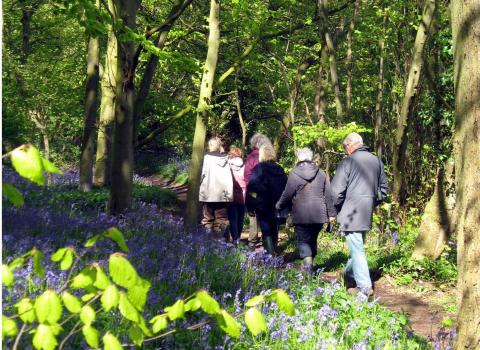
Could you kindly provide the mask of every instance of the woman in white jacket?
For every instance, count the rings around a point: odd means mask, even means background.
[[[202,224],[208,232],[214,232],[217,236],[220,235],[226,236],[228,232],[228,204],[233,201],[233,182],[232,175],[228,161],[227,155],[221,153],[222,143],[218,137],[214,137],[209,140],[208,145],[209,152],[207,152],[204,158],[199,195],[199,201],[203,203],[203,215]]]

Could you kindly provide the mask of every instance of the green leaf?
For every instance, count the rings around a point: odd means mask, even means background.
[[[103,336],[104,350],[122,350],[123,348],[121,344],[115,336],[109,332],[105,334],[104,338]]]
[[[54,290],[47,290],[41,295],[36,299],[34,306],[35,312],[39,323],[48,323],[51,325],[55,324],[61,318],[62,312],[62,306],[60,298]]]
[[[449,328],[453,326],[454,325],[454,321],[450,318],[448,317],[444,317],[441,322],[442,326],[445,327]]]
[[[71,267],[73,263],[73,259],[74,255],[73,250],[70,248],[68,248],[65,253],[61,262],[60,267],[61,270],[67,270]]]
[[[220,313],[216,316],[219,327],[226,333],[232,337],[235,338],[239,338],[240,336],[241,327],[239,323],[225,310],[222,309]]]
[[[81,300],[85,302],[87,302],[95,297],[97,294],[94,288],[93,291],[92,290],[93,286],[92,288],[91,286],[84,289],[88,292],[87,293],[81,296]]]
[[[291,300],[289,296],[286,292],[281,289],[278,289],[273,291],[270,295],[272,299],[274,299],[280,309],[281,310],[288,315],[292,316],[295,314],[293,302]]]
[[[96,287],[99,289],[104,290],[108,288],[111,284],[111,281],[98,264],[95,265],[96,271],[96,279],[94,285]]]
[[[125,252],[129,251],[127,246],[126,245],[123,234],[117,228],[113,227],[107,230],[104,235],[109,238],[116,243],[119,247],[121,249]]]
[[[101,301],[103,309],[107,312],[111,310],[112,308],[117,307],[119,300],[119,292],[117,288],[114,284],[111,284],[104,292],[101,298]]]
[[[24,199],[22,193],[12,185],[10,184],[6,183],[2,184],[2,194],[8,199],[10,203],[16,207],[20,207],[24,205]]]
[[[88,248],[89,247],[91,247],[95,245],[96,243],[101,237],[100,235],[96,235],[92,236],[92,237],[88,239],[84,246]]]
[[[263,295],[259,295],[251,298],[247,301],[245,305],[248,307],[253,307],[263,303],[265,300],[265,296]]]
[[[144,335],[151,337],[153,335],[149,328],[148,327],[146,322],[142,315],[139,315],[139,320],[138,325],[142,331]]]
[[[40,324],[35,331],[35,334],[32,342],[34,346],[37,350],[54,350],[58,344],[55,335],[53,327],[48,325]]]
[[[109,262],[109,269],[110,275],[115,283],[123,287],[128,289],[136,285],[138,280],[138,276],[136,271],[133,267],[128,260],[118,253],[110,255]]]
[[[202,310],[203,310],[208,314],[215,314],[220,312],[220,307],[217,301],[211,297],[207,291],[203,290],[202,290],[198,292],[197,291],[196,298],[200,301]]]
[[[17,307],[17,312],[21,320],[25,323],[33,323],[36,319],[34,310],[34,306],[32,302],[29,298],[24,298],[14,305]]]
[[[139,276],[138,280],[138,284],[130,288],[127,293],[129,299],[135,306],[139,311],[143,311],[147,298],[147,295],[151,285],[149,281],[141,278]]]
[[[85,325],[91,325],[95,319],[96,318],[96,314],[94,309],[89,305],[86,305],[82,307],[80,314],[80,319],[84,324]]]
[[[86,325],[82,327],[82,332],[85,338],[87,344],[92,348],[97,349],[99,346],[99,333],[95,328],[90,325]]]
[[[42,158],[42,164],[45,171],[51,173],[60,174],[58,175],[62,174],[62,171],[61,171],[51,162],[47,159],[43,157]]]
[[[2,283],[7,287],[13,284],[14,282],[14,276],[8,265],[2,264]]]
[[[167,328],[168,324],[168,316],[165,314],[160,315],[156,316],[149,321],[151,323],[153,323],[152,329],[155,334],[161,331],[166,328]]]
[[[197,311],[201,306],[201,302],[196,298],[191,298],[185,305],[185,311]]]
[[[43,253],[39,250],[35,248],[33,248],[31,252],[33,259],[33,268],[36,274],[40,277],[44,277],[45,275],[45,271],[43,266],[42,265]]]
[[[131,325],[133,326],[129,329],[129,337],[135,345],[139,346],[143,343],[144,339],[144,335],[142,331],[139,326],[135,325]]]
[[[74,296],[66,291],[62,293],[62,299],[65,306],[68,311],[75,314],[80,312],[82,308],[81,302]]]
[[[23,266],[25,262],[25,258],[21,257],[17,258],[16,257],[13,261],[8,264],[9,267],[12,272],[17,269]]]
[[[93,285],[96,278],[96,271],[94,268],[90,267],[85,267],[79,274],[74,277],[72,282],[70,286],[73,289],[85,288]]]
[[[51,260],[55,262],[58,262],[62,260],[67,250],[67,248],[60,248],[51,256]]]
[[[134,322],[139,322],[139,314],[137,310],[134,306],[130,301],[127,296],[124,292],[120,292],[119,295],[119,309],[121,314],[127,319]]]
[[[13,337],[18,333],[18,329],[17,325],[15,321],[3,315],[2,316],[2,338],[5,337]]]
[[[22,177],[26,178],[35,183],[39,185],[45,185],[45,178],[43,172],[43,165],[42,158],[38,149],[30,145],[24,145],[19,147],[12,151],[11,158],[12,164],[15,169]]]
[[[248,328],[253,335],[256,336],[260,333],[266,331],[267,327],[265,319],[263,315],[257,308],[253,307],[253,308],[248,309],[245,315],[245,321]]]
[[[183,318],[185,313],[184,306],[184,301],[182,300],[177,300],[174,304],[165,308],[165,312],[166,312],[170,320],[174,320],[179,318]]]

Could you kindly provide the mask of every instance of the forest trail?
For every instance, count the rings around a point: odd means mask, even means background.
[[[379,303],[396,312],[405,312],[408,316],[411,323],[411,328],[414,334],[430,339],[436,335],[442,327],[442,320],[446,318],[454,319],[455,313],[448,313],[443,310],[442,305],[453,298],[453,294],[444,292],[426,282],[416,282],[415,286],[399,286],[394,283],[388,276],[382,276],[374,282],[375,294],[375,300]],[[187,195],[187,185],[180,185],[171,180],[167,180],[158,175],[152,175],[145,178],[153,185],[168,189],[176,193],[182,210],[186,201]],[[331,280],[336,278],[338,271],[328,271],[323,273],[326,280]],[[289,238],[285,233],[279,232],[279,240],[285,240]],[[241,239],[246,242],[248,237],[248,231],[243,231]],[[261,244],[258,244],[257,250],[262,250]],[[414,287],[418,288],[419,292],[413,290]]]

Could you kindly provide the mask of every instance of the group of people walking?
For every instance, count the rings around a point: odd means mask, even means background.
[[[278,240],[279,218],[285,212],[291,213],[299,254],[304,263],[302,267],[307,273],[313,270],[313,260],[317,253],[317,239],[320,232],[325,225],[338,222],[348,245],[350,253],[345,272],[345,278],[354,281],[358,290],[362,290],[368,295],[372,293],[372,286],[364,246],[365,235],[371,228],[373,209],[385,198],[387,191],[387,183],[382,162],[364,146],[362,137],[356,133],[349,134],[342,143],[347,156],[339,163],[331,184],[326,173],[313,162],[313,152],[307,148],[298,149],[296,153],[297,163],[288,176],[277,162],[275,149],[269,139],[264,135],[257,132],[250,140],[251,150],[244,164],[242,150],[233,146],[226,155],[220,138],[216,137],[209,140],[202,171],[199,199],[203,204],[203,216],[202,223],[206,230],[219,238],[231,239],[235,245],[239,245],[246,209],[249,217],[249,246],[253,248],[257,245],[259,228],[264,249],[270,254],[275,255]]]

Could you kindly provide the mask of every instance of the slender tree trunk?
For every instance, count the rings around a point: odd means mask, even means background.
[[[384,56],[385,38],[384,38],[386,26],[387,18],[387,13],[384,8],[383,31],[382,36],[379,40],[379,62],[378,85],[378,91],[376,100],[375,111],[375,120],[374,135],[375,141],[374,143],[377,156],[381,158],[383,154],[383,146],[382,141],[380,137],[383,119],[383,104],[384,82]]]
[[[133,123],[134,101],[134,72],[133,68],[135,49],[133,42],[124,40],[120,41],[117,36],[117,51],[118,59],[116,91],[115,122],[113,144],[112,170],[109,209],[112,214],[120,214],[130,207],[132,200],[133,160]],[[123,20],[119,35],[123,32],[127,26],[134,31],[136,27],[136,15],[141,1],[135,0],[114,0],[115,13]]]
[[[326,9],[326,0],[318,0],[319,18],[319,23],[320,35],[322,43],[322,46],[325,46],[329,62],[330,68],[330,72],[332,84],[335,94],[335,100],[337,116],[337,123],[340,127],[343,123],[344,114],[340,93],[340,89],[336,63],[335,50],[334,45],[329,32],[328,27],[328,15]]]
[[[480,63],[480,2],[476,0],[453,0],[451,4],[451,14],[454,57],[455,113],[454,149],[456,181],[456,198],[458,223],[457,230],[457,256],[458,278],[457,288],[458,298],[458,324],[455,350],[466,349],[471,350],[480,349],[480,238],[479,230],[480,216]]]
[[[324,61],[323,57],[325,54],[325,50],[322,46],[319,62],[320,62],[319,67],[317,78],[315,94],[314,103],[315,118],[315,122],[325,122],[326,110],[327,104],[326,97],[326,93],[324,83],[324,78],[325,74],[324,69]]]
[[[206,135],[206,126],[208,119],[209,109],[211,101],[213,85],[218,56],[220,41],[220,33],[219,20],[220,4],[219,0],[211,0],[209,20],[209,32],[207,56],[204,68],[200,92],[192,151],[192,157],[190,167],[189,181],[187,197],[187,204],[185,214],[185,229],[188,230],[194,229],[198,224],[200,179],[203,163]]]
[[[109,186],[111,182],[111,170],[112,148],[113,130],[115,115],[116,85],[117,75],[117,39],[110,25],[108,36],[108,40],[102,77],[101,82],[101,93],[100,114],[98,130],[94,182],[97,187]],[[114,13],[113,0],[109,0],[108,5],[111,12]]]
[[[423,62],[423,53],[429,30],[434,14],[436,4],[434,0],[426,0],[421,21],[418,28],[413,49],[413,56],[409,71],[407,83],[405,90],[405,94],[402,103],[399,119],[397,124],[395,142],[393,165],[394,184],[393,189],[393,199],[398,203],[402,202],[402,185],[404,174],[405,159],[408,141],[407,136],[407,132],[413,109],[415,99],[417,95]]]
[[[425,208],[412,256],[412,258],[419,260],[426,257],[436,260],[441,255],[447,242],[455,228],[455,204],[454,177],[453,164],[449,162],[438,171],[437,181],[434,192]]]
[[[150,91],[152,81],[160,58],[157,55],[151,54],[141,80],[136,96],[134,112],[134,141],[136,141],[138,136],[138,130],[146,100]],[[166,43],[168,35],[176,20],[183,13],[186,8],[193,0],[176,0],[167,18],[172,20],[167,22],[160,33],[156,43],[156,47],[162,50]]]
[[[99,78],[99,37],[91,37],[88,44],[87,65],[86,98],[85,107],[84,128],[81,157],[80,162],[80,190],[86,192],[91,191],[92,187],[93,168],[96,130],[98,100]],[[99,6],[98,1],[96,6]]]
[[[355,2],[353,15],[350,23],[349,28],[347,35],[347,60],[346,64],[347,68],[347,76],[346,97],[346,101],[345,114],[350,117],[352,94],[352,69],[353,71],[352,57],[353,35],[355,27],[355,22],[357,17],[360,10],[361,0],[356,0]]]
[[[25,63],[31,51],[30,35],[31,29],[31,19],[33,15],[33,9],[27,5],[23,5],[26,6],[22,8],[22,16],[21,20],[22,26],[22,47],[23,51],[21,57],[22,63]]]
[[[241,108],[240,99],[238,89],[238,87],[236,87],[235,94],[235,103],[239,120],[239,122],[242,132],[242,152],[245,152],[246,148],[246,135],[247,133],[245,121],[243,115]]]

